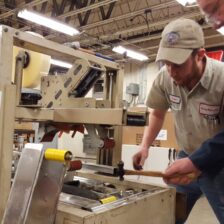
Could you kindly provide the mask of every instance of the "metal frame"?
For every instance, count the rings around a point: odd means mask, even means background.
[[[138,183],[131,181],[126,180],[124,181],[120,181],[116,178],[113,177],[103,176],[88,172],[78,172],[75,176],[87,178],[90,180],[97,180],[112,184],[122,191],[125,191],[125,189],[134,189],[142,191],[142,189],[151,191],[153,193],[150,195],[146,195],[142,197],[135,196],[134,200],[129,200],[117,206],[115,201],[115,206],[113,206],[113,203],[107,205],[111,208],[107,209],[89,211],[83,210],[75,206],[72,206],[63,202],[59,202],[58,209],[55,222],[57,224],[93,224],[91,223],[100,224],[124,224],[128,223],[132,224],[137,223],[144,224],[148,223],[159,224],[175,224],[175,188],[166,188],[143,183],[139,182]]]
[[[117,63],[103,59],[91,54],[76,50],[67,47],[14,29],[6,26],[0,26],[0,108],[0,190],[1,194],[0,207],[0,221],[2,219],[10,189],[13,140],[13,136],[15,120],[20,122],[29,121],[41,122],[41,124],[58,122],[69,123],[101,124],[108,125],[115,125],[113,138],[117,140],[114,149],[113,147],[112,165],[115,165],[121,159],[122,131],[122,126],[125,122],[125,114],[122,108],[123,70]],[[17,46],[26,49],[53,56],[56,58],[72,62],[72,63],[77,59],[84,59],[94,63],[100,64],[106,68],[104,98],[106,109],[99,106],[86,108],[53,108],[49,109],[38,107],[28,107],[20,104],[20,90],[21,86],[19,81],[15,84],[11,84],[13,53],[13,46]],[[99,223],[113,223],[114,217],[121,218],[118,223],[125,223],[128,211],[131,207],[131,215],[128,219],[135,222],[139,221],[134,211],[140,212],[143,215],[140,223],[144,224],[149,218],[155,219],[157,223],[164,223],[165,219],[170,224],[174,224],[175,190],[170,188],[166,189],[162,189],[157,194],[153,194],[152,197],[144,197],[138,200],[133,200],[128,206],[124,206],[112,209],[111,213],[92,213],[91,217],[89,212],[82,210],[78,210],[70,206],[65,206],[60,203],[58,207],[56,222],[60,224],[67,223],[68,218],[70,223],[85,223]],[[134,186],[138,188],[147,189],[153,187],[149,185],[142,185],[138,183],[133,183],[125,181],[121,183],[120,181],[115,179],[114,181],[109,180],[118,185],[122,185],[122,189],[128,187]],[[159,215],[160,212],[154,204],[163,208],[163,214]],[[145,207],[152,212],[145,214]],[[94,179],[101,178],[96,176]],[[20,75],[20,71],[16,74]],[[122,211],[125,211],[124,216]]]
[[[107,123],[117,125],[122,125],[122,108],[121,110],[122,101],[123,71],[117,63],[80,51],[72,49],[68,47],[28,34],[6,26],[0,26],[0,104],[0,184],[0,190],[1,194],[0,207],[0,220],[3,216],[3,214],[10,189],[13,140],[14,124],[15,119],[19,121],[45,121],[53,121],[62,122],[68,113],[72,114],[85,112],[84,118],[76,118],[74,115],[70,120],[66,120],[66,122],[75,123],[84,122],[90,114],[95,115],[94,120],[89,118],[88,122],[101,123]],[[104,66],[108,72],[115,72],[117,77],[112,77],[112,80],[115,84],[111,92],[107,91],[106,93],[107,97],[111,94],[111,109],[92,108],[76,109],[76,111],[71,109],[67,111],[63,109],[55,110],[50,110],[39,108],[28,108],[17,104],[18,100],[17,86],[11,83],[13,54],[13,46],[17,46],[23,48],[41,53],[47,54],[59,59],[66,60],[72,62],[78,58],[87,60],[94,63],[98,63]],[[121,153],[121,141],[117,141],[114,150],[118,160]],[[117,117],[111,121],[106,122],[105,114],[111,117]],[[113,112],[113,108],[117,108]]]

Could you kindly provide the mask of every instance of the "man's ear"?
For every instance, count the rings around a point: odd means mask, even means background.
[[[204,60],[202,59],[204,58],[206,54],[206,50],[204,48],[200,48],[198,51],[197,56],[198,54],[198,59],[200,60]]]

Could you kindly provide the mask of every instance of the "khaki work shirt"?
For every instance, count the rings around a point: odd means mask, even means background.
[[[177,142],[180,148],[190,154],[195,150],[206,140],[212,137],[220,130],[224,127],[224,115],[223,111],[224,97],[224,63],[218,61],[210,58],[206,58],[206,65],[204,73],[201,79],[194,88],[190,91],[183,87],[177,86],[169,75],[165,66],[162,67],[151,88],[147,101],[147,106],[151,108],[165,110],[170,108],[174,117],[175,130]]]

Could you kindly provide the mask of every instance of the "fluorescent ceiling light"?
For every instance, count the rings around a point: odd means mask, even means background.
[[[177,2],[184,6],[196,6],[197,5],[196,0],[176,0]]]
[[[58,60],[52,59],[50,61],[51,64],[56,65],[61,67],[70,68],[72,67],[72,64]]]
[[[222,27],[218,29],[216,30],[223,35],[224,35],[224,27]]]
[[[122,54],[126,54],[127,56],[137,60],[144,61],[144,60],[148,60],[148,57],[140,53],[138,53],[132,50],[127,49],[121,46],[116,46],[118,47],[114,47],[112,50],[117,53]]]
[[[65,24],[52,19],[44,16],[40,14],[29,11],[25,9],[20,11],[19,10],[18,17],[19,17],[30,21],[38,24],[55,30],[59,32],[61,32],[67,34],[71,36],[79,34],[79,31],[76,29],[69,26]]]

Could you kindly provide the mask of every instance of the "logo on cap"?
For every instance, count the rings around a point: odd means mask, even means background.
[[[173,45],[177,43],[180,37],[179,33],[175,32],[171,32],[167,34],[166,35],[166,40],[169,45]]]

